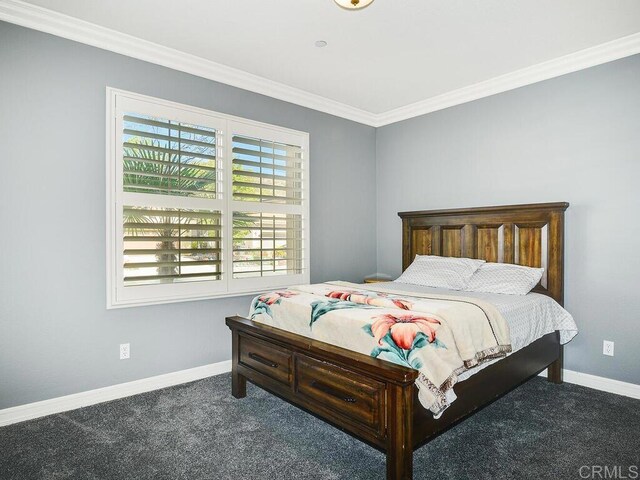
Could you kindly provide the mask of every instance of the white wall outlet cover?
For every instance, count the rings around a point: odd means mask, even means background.
[[[608,341],[604,340],[603,343],[603,355],[612,356],[614,356],[614,342],[612,341]]]
[[[129,342],[124,344],[120,344],[120,359],[129,359],[130,357],[130,346]]]

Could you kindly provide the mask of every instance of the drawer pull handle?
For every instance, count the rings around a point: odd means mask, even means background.
[[[346,397],[340,392],[334,389],[329,386],[319,382],[313,381],[310,386],[316,389],[335,397],[339,398],[348,403],[356,403],[356,399],[352,397],[346,396]]]
[[[249,353],[248,356],[252,359],[267,366],[274,368],[278,368],[278,364],[271,361],[257,354],[253,353]]]

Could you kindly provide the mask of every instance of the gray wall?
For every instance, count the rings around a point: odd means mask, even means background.
[[[175,71],[5,23],[0,24],[0,250],[2,254],[0,284],[0,409],[17,405],[229,359],[231,338],[223,321],[225,315],[247,312],[249,297],[193,302],[107,311],[105,307],[105,91],[106,85],[309,132],[311,145],[311,278],[313,282],[335,279],[359,280],[375,271],[375,132],[373,128]],[[131,360],[118,360],[118,343],[131,342]],[[359,221],[354,231],[353,216]]]
[[[638,347],[640,257],[637,253],[640,161],[640,55],[374,130],[349,121],[122,56],[5,23],[0,23],[0,247],[3,256],[0,280],[0,409],[35,401],[229,359],[230,337],[222,319],[227,315],[247,312],[249,297],[194,302],[106,311],[105,306],[105,89],[106,85],[309,132],[311,136],[311,281],[338,279],[357,281],[375,271],[397,275],[400,271],[400,222],[395,213],[403,210],[551,201],[571,201],[567,215],[566,304],[582,330],[567,348],[567,368],[640,384],[640,355]],[[616,357],[601,356],[602,339],[616,341]],[[118,361],[118,343],[131,342],[132,359]]]
[[[577,371],[640,384],[640,293],[640,255],[639,248],[640,231],[640,55],[614,62],[377,129],[377,251],[379,271],[397,275],[401,270],[401,224],[396,212],[408,210],[555,201],[568,201],[566,233],[566,307],[574,316],[582,332],[566,347],[566,368]],[[602,339],[615,340],[615,358],[602,356]]]

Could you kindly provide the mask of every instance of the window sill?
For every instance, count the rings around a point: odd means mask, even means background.
[[[166,304],[219,299],[240,297],[247,296],[255,296],[259,294],[267,292],[278,287],[272,287],[274,288],[258,289],[254,289],[243,291],[233,292],[229,292],[200,296],[180,297],[144,300],[138,300],[127,302],[110,302],[106,305],[107,310],[123,309],[124,308],[150,306]],[[247,312],[249,307],[247,305]]]

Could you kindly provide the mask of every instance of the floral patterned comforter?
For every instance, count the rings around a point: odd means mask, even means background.
[[[321,284],[298,286],[257,296],[252,303],[249,317],[259,322],[419,370],[420,374],[417,381],[420,402],[437,417],[456,399],[453,388],[461,373],[486,361],[504,356],[511,351],[508,325],[496,308],[489,303],[474,299],[455,296],[409,293],[398,290],[384,292],[344,282],[330,282]]]

